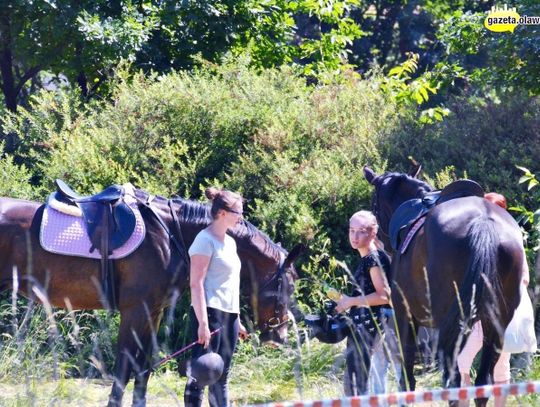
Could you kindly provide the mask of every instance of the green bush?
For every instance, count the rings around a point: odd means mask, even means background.
[[[37,196],[37,192],[33,188],[30,182],[32,177],[31,171],[24,165],[17,165],[14,161],[14,157],[10,155],[5,154],[0,157],[0,196],[4,196],[22,199],[31,199]],[[0,147],[1,151],[3,148],[3,144]]]
[[[241,62],[215,66],[209,64],[193,74],[175,73],[165,76],[150,76],[119,70],[110,100],[83,104],[76,92],[43,92],[33,99],[30,109],[8,116],[4,124],[4,130],[18,135],[17,153],[32,170],[34,186],[44,191],[51,188],[53,178],[64,178],[82,193],[91,193],[111,183],[131,182],[152,192],[166,195],[177,194],[197,198],[201,197],[201,185],[216,183],[242,192],[247,199],[251,219],[288,247],[300,240],[309,243],[316,242],[315,249],[329,236],[339,252],[347,248],[343,241],[343,228],[352,212],[368,205],[369,189],[361,175],[361,167],[368,162],[382,169],[384,162],[377,148],[377,140],[392,133],[399,124],[394,104],[368,80],[317,87],[308,86],[303,79],[290,70],[266,70],[259,74]]]
[[[506,195],[511,206],[522,203],[528,205],[533,203],[518,182],[522,173],[515,165],[525,166],[535,173],[540,169],[537,158],[540,154],[540,98],[523,95],[517,92],[503,95],[465,96],[453,98],[448,106],[452,114],[442,122],[431,126],[420,127],[410,123],[404,123],[400,131],[380,140],[380,148],[383,156],[387,157],[390,169],[406,169],[408,165],[408,157],[411,156],[423,165],[426,172],[432,175],[451,165],[457,178],[466,176],[479,182],[486,191],[496,191]]]
[[[453,114],[442,122],[427,126],[416,124],[416,111],[397,104],[380,89],[381,79],[378,73],[361,81],[352,77],[341,83],[312,86],[290,69],[272,69],[256,72],[242,60],[221,65],[204,64],[197,72],[145,76],[120,67],[111,88],[110,99],[84,103],[76,91],[42,92],[33,98],[28,109],[20,108],[18,113],[5,115],[2,130],[16,138],[15,156],[5,155],[0,164],[3,181],[0,192],[6,195],[42,199],[52,187],[54,178],[63,178],[82,193],[93,193],[111,183],[131,182],[152,193],[201,199],[204,187],[213,184],[240,191],[246,199],[246,214],[249,220],[289,249],[297,242],[306,243],[311,250],[302,264],[296,295],[304,311],[319,307],[324,298],[319,289],[325,281],[340,288],[348,283],[342,267],[353,269],[359,256],[350,249],[347,237],[348,218],[357,210],[369,208],[372,189],[363,178],[362,169],[367,162],[377,170],[408,170],[410,155],[423,164],[426,172],[439,188],[455,177],[469,176],[489,190],[501,191],[512,201],[526,203],[527,199],[516,184],[520,174],[514,165],[519,164],[537,172],[535,157],[539,156],[539,100],[514,94],[503,97],[459,97],[447,104]],[[181,326],[172,322],[172,313],[159,334],[166,351],[179,348],[176,338],[186,335]],[[185,315],[186,301],[177,306],[176,315]]]

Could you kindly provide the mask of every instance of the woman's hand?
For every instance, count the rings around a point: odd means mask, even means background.
[[[239,337],[241,340],[245,340],[249,338],[249,334],[247,330],[239,320]]]
[[[344,294],[343,294],[340,300],[337,302],[336,311],[340,313],[345,311],[351,308],[351,307],[355,305],[354,301],[355,299],[354,297],[350,297]]]
[[[200,324],[198,328],[198,343],[202,345],[205,349],[208,348],[210,342],[211,336],[210,329],[209,331],[208,325],[202,324]]]

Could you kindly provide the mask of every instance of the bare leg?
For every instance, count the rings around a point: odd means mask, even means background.
[[[507,397],[505,396],[501,396],[499,397],[494,397],[494,407],[504,407],[506,404]],[[499,384],[507,384],[511,381],[507,380],[506,381],[496,382],[494,383]]]
[[[464,387],[468,387],[472,385],[470,374],[466,373],[461,373],[461,385]],[[461,407],[467,407],[470,405],[469,400],[460,400],[458,406]]]

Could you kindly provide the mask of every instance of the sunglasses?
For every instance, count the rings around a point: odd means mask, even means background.
[[[221,208],[227,212],[233,213],[240,216],[243,216],[243,212],[236,211],[236,210],[224,207],[225,208]]]

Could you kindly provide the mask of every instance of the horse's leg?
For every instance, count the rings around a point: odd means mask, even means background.
[[[480,364],[475,382],[475,386],[480,386],[493,383],[493,379],[494,369],[500,355],[499,349],[502,347],[501,340],[496,331],[496,328],[491,324],[483,324],[484,338],[484,344],[482,352]],[[489,398],[479,398],[475,400],[476,406],[486,406]]]
[[[125,387],[129,379],[131,372],[131,363],[130,361],[133,357],[133,352],[135,348],[133,346],[132,341],[128,340],[128,336],[131,336],[131,332],[121,324],[118,340],[117,351],[114,368],[113,386],[109,398],[108,407],[121,407]],[[129,342],[132,346],[127,346]]]
[[[459,388],[461,385],[461,376],[458,369],[457,358],[454,357],[454,353],[448,355],[443,351],[441,351],[441,354],[443,366],[443,386],[450,388]],[[449,401],[449,406],[456,407],[460,405],[458,400]]]
[[[441,347],[439,343],[438,350],[439,348],[439,354],[443,367],[443,371],[442,378],[443,386],[447,388],[457,388],[461,387],[461,373],[460,375],[457,359],[457,354],[454,348],[449,352]],[[449,406],[454,407],[460,406],[459,400],[453,400],[449,402]],[[465,337],[465,342],[467,339]]]
[[[401,380],[401,385],[402,389],[408,389],[412,391],[415,390],[416,382],[413,372],[417,346],[416,343],[416,325],[410,327],[402,340],[404,363]]]
[[[399,342],[402,348],[398,351],[401,353],[400,358],[402,361],[402,368],[400,380],[400,391],[415,390],[415,380],[413,372],[416,349],[416,339],[415,334],[417,327],[417,323],[407,312],[406,308],[401,300],[394,302],[396,318],[397,328],[399,335]]]
[[[151,373],[151,365],[154,346],[159,325],[161,318],[161,311],[157,310],[152,316],[147,313],[147,326],[141,335],[140,340],[140,344],[143,348],[139,350],[136,360],[136,363],[134,367],[134,376],[133,407],[146,407],[146,394],[148,381]]]
[[[108,407],[121,407],[125,387],[128,382],[142,344],[141,339],[144,338],[144,329],[147,324],[146,319],[142,316],[146,314],[143,306],[121,311],[121,320],[118,338],[117,352],[114,369],[114,380],[113,385],[109,399]]]

